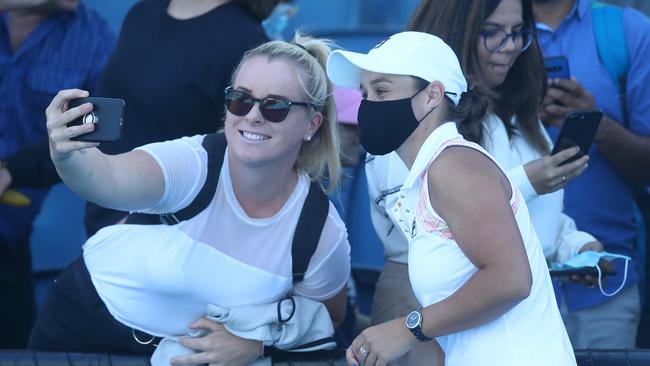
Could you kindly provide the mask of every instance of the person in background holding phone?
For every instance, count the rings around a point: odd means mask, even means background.
[[[623,85],[612,78],[600,61],[595,39],[592,12],[593,0],[533,0],[533,6],[540,46],[546,56],[564,55],[568,58],[572,75],[570,79],[552,79],[539,117],[550,126],[549,131],[552,136],[556,135],[567,113],[577,110],[599,108],[604,114],[590,152],[590,168],[581,176],[570,182],[565,189],[566,212],[574,218],[579,229],[590,232],[603,243],[606,251],[632,257],[624,290],[614,297],[604,297],[599,290],[567,284],[563,287],[561,307],[570,337],[576,348],[633,348],[640,316],[640,305],[637,268],[637,247],[638,226],[633,215],[633,186],[650,183],[650,62],[650,21],[641,13],[631,8],[625,8],[622,13],[623,29],[614,32],[623,32],[629,55],[630,66]],[[605,288],[609,293],[622,283],[625,269],[623,261],[615,261],[615,271],[619,274],[609,279]],[[627,98],[623,104],[621,97],[621,86]]]
[[[535,30],[530,0],[458,0],[453,2],[441,0],[424,0],[412,16],[408,29],[439,35],[457,54],[464,73],[472,83],[487,89],[490,102],[489,113],[485,118],[464,126],[461,132],[466,139],[479,143],[495,158],[524,196],[545,256],[549,262],[563,262],[580,252],[591,250],[602,251],[602,245],[591,235],[577,230],[574,221],[563,212],[563,188],[566,182],[581,174],[587,167],[587,156],[565,165],[560,164],[578,152],[574,147],[550,157],[551,142],[537,116],[538,107],[543,97],[546,81],[542,56],[534,36]],[[367,171],[373,223],[386,249],[388,260],[378,282],[373,307],[373,323],[378,324],[407,312],[406,304],[417,303],[409,285],[406,264],[408,245],[391,220],[388,212],[397,200],[397,187],[403,183],[408,170],[395,153],[377,157],[367,164]],[[417,347],[408,364],[415,365],[422,361],[422,347]],[[593,285],[597,279],[591,276],[572,279],[587,285]],[[402,294],[402,303],[393,300],[395,291]]]
[[[269,16],[277,4],[289,0],[148,0],[137,3],[127,15],[124,21],[117,46],[100,80],[98,96],[120,98],[125,100],[123,136],[117,144],[101,144],[100,149],[107,154],[117,154],[127,152],[140,145],[217,131],[223,124],[223,90],[227,86],[231,74],[244,52],[269,40],[260,22]],[[100,207],[93,203],[88,203],[85,214],[85,224],[88,235],[92,235],[103,227],[123,220],[128,213]]]
[[[46,162],[48,156],[44,110],[59,89],[79,87],[95,92],[100,74],[113,48],[115,38],[106,21],[78,0],[0,0],[0,197],[9,187],[16,188],[29,197],[31,204],[26,207],[12,207],[0,203],[0,303],[0,348],[22,348],[26,346],[35,312],[29,239],[32,228],[32,222],[38,213],[47,191],[48,184],[40,184],[42,167],[40,162]]]

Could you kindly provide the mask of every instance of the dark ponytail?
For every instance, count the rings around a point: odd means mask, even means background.
[[[465,139],[478,144],[482,144],[483,134],[482,122],[486,116],[489,104],[489,99],[486,93],[478,86],[475,86],[467,92],[462,93],[459,103],[456,106],[449,97],[445,96],[448,106],[448,120],[457,122],[458,129]]]

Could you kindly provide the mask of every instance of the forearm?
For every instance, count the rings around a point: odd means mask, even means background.
[[[614,121],[605,115],[602,120],[595,139],[596,145],[599,150],[618,170],[627,179],[637,183],[646,184],[650,183],[650,138],[637,135]]]
[[[560,217],[561,225],[560,232],[556,241],[555,256],[549,259],[554,262],[563,263],[576,255],[585,244],[596,241],[594,237],[588,233],[578,230],[573,219],[566,214],[562,213]]]
[[[508,271],[493,269],[480,269],[454,294],[441,302],[433,304],[423,309],[423,333],[430,337],[435,337],[454,333],[476,327],[491,321],[505,313],[527,297],[531,287],[519,279],[524,277]]]
[[[156,162],[146,153],[139,151],[113,156],[104,154],[98,148],[89,148],[75,152],[65,160],[53,161],[59,175],[69,188],[83,198],[104,207],[125,211],[147,208],[153,206],[162,196],[164,189],[164,180]]]
[[[341,325],[345,319],[347,308],[347,287],[344,287],[338,294],[331,298],[324,301],[323,303],[327,309],[333,324],[335,328]]]
[[[59,176],[66,185],[83,199],[96,203],[103,206],[109,200],[106,196],[110,194],[113,185],[107,156],[96,148],[89,148],[83,150],[75,151],[69,158],[62,160],[54,160],[54,165]]]

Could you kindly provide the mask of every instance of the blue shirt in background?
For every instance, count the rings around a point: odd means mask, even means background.
[[[638,234],[638,227],[633,215],[632,186],[616,170],[614,165],[592,145],[588,169],[580,176],[574,179],[566,186],[564,198],[565,212],[574,219],[579,229],[590,233],[603,243],[606,251],[631,256],[633,260],[629,267],[626,287],[638,282],[635,242]],[[563,56],[568,58],[571,75],[586,89],[592,93],[598,106],[606,115],[623,125],[623,111],[618,84],[614,81],[600,62],[592,23],[591,0],[577,0],[572,10],[556,30],[542,24],[537,25],[538,36],[544,57]],[[638,11],[627,7],[623,12],[624,29],[631,65],[627,79],[627,108],[630,117],[629,129],[639,135],[650,136],[650,20]],[[591,289],[567,282],[564,293],[570,309],[575,311],[608,301],[597,288]],[[618,276],[608,278],[605,289],[608,293],[615,290],[623,280],[624,262],[617,259],[614,266]],[[559,130],[551,126],[549,133],[555,141]]]
[[[15,52],[12,50],[7,28],[7,13],[0,13],[0,160],[13,154],[22,147],[47,138],[45,110],[56,93],[61,89],[82,88],[94,93],[100,74],[114,46],[115,37],[104,19],[81,3],[75,11],[57,13],[42,21]],[[47,190],[31,190],[25,189],[21,191],[29,196],[32,201],[30,207],[20,208],[0,205],[0,234],[11,242],[22,242],[27,238],[31,230],[31,223],[38,213]]]

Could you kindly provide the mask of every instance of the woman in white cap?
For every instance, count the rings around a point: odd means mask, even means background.
[[[458,61],[452,50],[438,38],[427,33],[403,32],[392,36],[365,55],[335,50],[328,62],[328,75],[334,84],[344,87],[361,86],[364,97],[358,114],[361,144],[372,154],[381,155],[395,150],[410,170],[395,206],[390,209],[393,220],[409,241],[408,265],[411,284],[422,308],[413,310],[408,316],[368,328],[354,340],[347,353],[350,365],[384,365],[399,358],[420,342],[438,341],[445,354],[447,365],[510,365],[533,364],[574,365],[575,359],[557,307],[543,253],[531,223],[523,196],[490,155],[478,145],[466,141],[459,132],[470,122],[482,119],[488,105],[478,91],[469,91]]]

